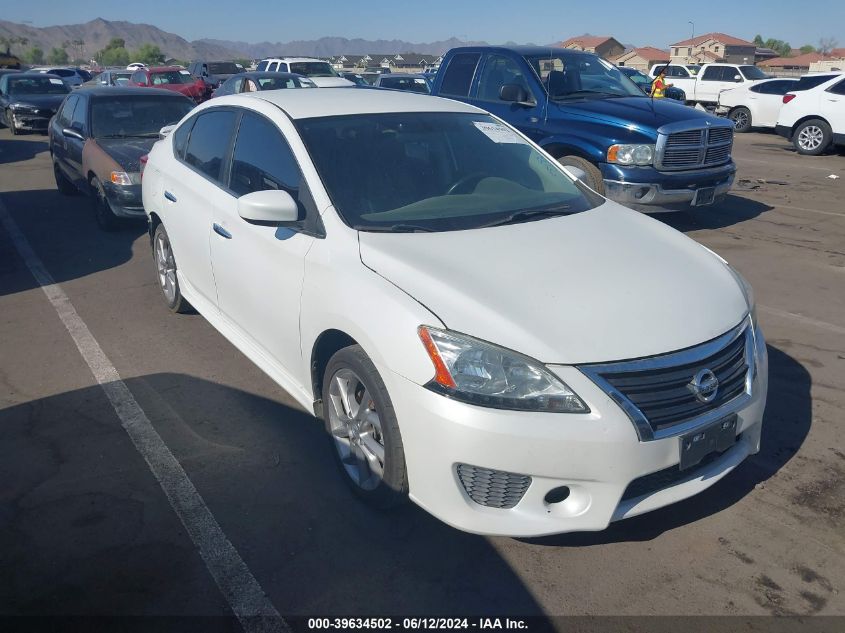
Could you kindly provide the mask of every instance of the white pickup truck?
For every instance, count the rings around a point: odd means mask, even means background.
[[[704,105],[715,105],[718,100],[718,96],[721,91],[736,88],[741,86],[746,87],[770,77],[759,68],[752,65],[743,65],[720,63],[711,63],[701,66],[697,73],[692,73],[687,66],[676,64],[656,64],[650,70],[649,75],[654,78],[665,65],[667,69],[666,76],[666,82],[685,91],[688,103],[700,103]]]

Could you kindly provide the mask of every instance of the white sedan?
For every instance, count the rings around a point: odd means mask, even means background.
[[[329,89],[271,91],[218,98],[199,106],[150,151],[142,185],[158,277],[166,304],[175,312],[195,309],[310,412],[323,419],[343,478],[359,496],[383,507],[409,498],[450,525],[477,533],[525,536],[607,528],[609,523],[673,503],[708,488],[759,449],[767,386],[767,355],[749,284],[719,256],[664,224],[598,196],[517,131],[485,111],[458,102],[405,92]]]
[[[783,95],[795,88],[799,80],[794,78],[781,78],[762,81],[749,86],[740,87],[720,92],[718,98],[717,114],[728,116],[734,123],[736,133],[749,132],[753,127],[766,128],[774,128],[777,122],[778,115],[782,104]]]

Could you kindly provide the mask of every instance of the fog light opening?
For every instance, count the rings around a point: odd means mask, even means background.
[[[544,496],[544,502],[550,505],[562,502],[568,498],[570,494],[570,488],[566,486],[561,486],[551,490]]]

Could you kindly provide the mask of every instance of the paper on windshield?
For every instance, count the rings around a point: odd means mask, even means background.
[[[49,78],[50,83],[53,84],[59,85],[63,85],[63,81],[60,79],[53,78]]]
[[[190,72],[186,70],[180,70],[179,73],[183,75],[190,75]]]
[[[520,136],[505,126],[499,123],[483,122],[474,121],[473,125],[495,143],[516,143],[521,144],[526,142]]]

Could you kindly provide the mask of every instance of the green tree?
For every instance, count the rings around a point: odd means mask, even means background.
[[[112,38],[106,46],[104,50],[117,49],[121,48],[125,49],[126,46],[124,38]]]
[[[768,48],[777,52],[779,56],[786,57],[790,56],[792,48],[788,42],[772,38],[765,39],[759,34],[754,37],[753,43],[760,48]]]
[[[758,47],[764,47],[765,43],[765,42],[761,35],[757,34],[753,39],[753,43]]]
[[[124,47],[111,48],[107,48],[97,53],[96,58],[99,63],[104,66],[126,66],[129,62],[129,53]]]
[[[149,43],[145,43],[133,54],[134,61],[138,61],[150,65],[154,65],[163,63],[165,59],[164,53],[160,50],[158,46]]]
[[[807,44],[806,44],[800,48],[801,53],[804,54],[816,52],[816,48],[814,46]]]
[[[44,51],[40,48],[36,46],[32,48],[25,54],[25,58],[28,63],[36,65],[45,64]]]
[[[47,58],[47,62],[50,64],[59,65],[68,63],[68,55],[64,48],[58,48],[54,47],[51,51]]]

